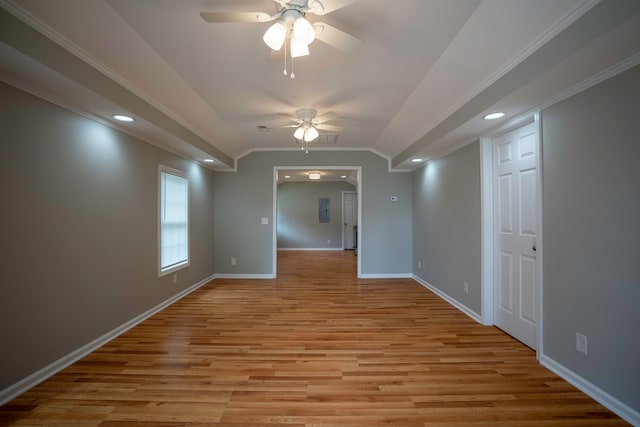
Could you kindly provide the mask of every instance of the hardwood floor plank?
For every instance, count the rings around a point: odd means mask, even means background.
[[[535,426],[560,427],[621,426],[627,423],[537,363],[534,352],[494,327],[483,327],[410,279],[356,279],[356,259],[352,252],[287,252],[279,253],[277,280],[219,279],[209,283],[0,408],[0,425],[132,427],[163,426],[271,426],[447,426]]]

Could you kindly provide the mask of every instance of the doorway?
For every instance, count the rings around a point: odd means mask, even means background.
[[[277,211],[278,201],[278,185],[285,179],[300,179],[309,180],[308,172],[312,171],[317,172],[321,172],[322,176],[327,175],[327,176],[334,175],[347,180],[356,186],[355,194],[356,214],[356,224],[361,224],[362,213],[361,208],[362,204],[361,200],[362,190],[362,166],[273,166],[273,190],[272,239],[273,257],[272,264],[273,278],[277,277],[278,242],[278,215]],[[359,248],[359,256],[357,258],[357,277],[361,277],[362,271],[361,266],[362,252]],[[361,248],[362,234],[359,230],[354,246]]]
[[[342,194],[342,208],[343,238],[342,238],[344,250],[357,250],[357,233],[358,217],[357,213],[358,211],[357,192],[344,191]]]

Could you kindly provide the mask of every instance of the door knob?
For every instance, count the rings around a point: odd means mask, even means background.
[[[535,251],[537,251],[537,247],[535,242],[532,246],[532,250]]]

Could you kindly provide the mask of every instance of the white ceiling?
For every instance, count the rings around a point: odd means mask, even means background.
[[[274,0],[0,0],[4,9],[20,19],[0,46],[2,80],[192,159],[216,158],[213,168],[231,169],[239,157],[254,149],[298,149],[291,130],[275,128],[292,123],[297,108],[314,108],[321,114],[332,111],[339,117],[330,123],[344,128],[330,149],[370,149],[389,158],[393,169],[410,169],[420,165],[409,162],[412,157],[435,158],[526,114],[564,92],[621,63],[637,64],[640,47],[640,2],[603,2],[583,0],[361,0],[321,17],[309,15],[309,21],[321,20],[358,37],[363,43],[354,53],[345,53],[316,40],[310,47],[311,55],[294,60],[295,80],[283,76],[283,63],[270,61],[262,36],[270,23],[205,23],[198,12],[229,11],[275,11]],[[133,114],[137,120],[133,125],[114,124],[110,117],[119,111]],[[505,110],[507,117],[497,124],[480,119],[482,114],[495,109]],[[58,52],[48,46],[46,55],[32,45],[51,41],[65,48]],[[85,62],[67,66],[69,52]],[[320,0],[328,6],[345,0]],[[26,37],[33,27],[42,35]],[[126,93],[115,89],[114,82],[128,89]],[[258,132],[260,125],[270,127],[270,132]],[[4,22],[14,18],[5,13]]]

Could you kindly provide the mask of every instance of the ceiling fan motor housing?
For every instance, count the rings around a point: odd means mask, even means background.
[[[306,123],[311,123],[314,118],[316,117],[317,113],[318,112],[314,109],[308,108],[301,108],[303,109],[298,109],[296,112],[298,118],[302,121]]]
[[[304,16],[304,14],[301,10],[296,7],[287,7],[286,9],[281,12],[282,19],[286,23],[287,27],[290,27],[293,23],[294,21],[300,17]]]

